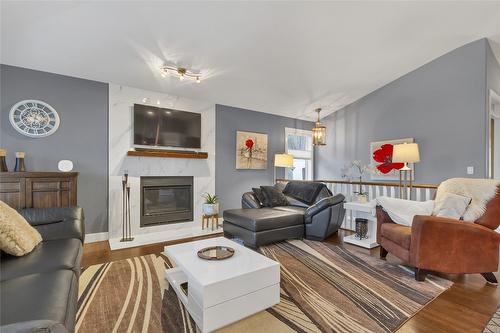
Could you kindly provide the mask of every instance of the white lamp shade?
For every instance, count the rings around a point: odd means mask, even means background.
[[[274,161],[274,165],[275,167],[279,167],[292,168],[293,166],[293,156],[288,154],[275,154]]]
[[[393,149],[392,162],[395,163],[413,163],[420,162],[419,148],[417,143],[405,143],[403,144],[394,145]]]

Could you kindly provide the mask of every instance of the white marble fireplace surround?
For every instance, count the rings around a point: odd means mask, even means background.
[[[201,205],[203,201],[202,194],[206,192],[214,193],[215,189],[215,105],[211,103],[193,100],[167,94],[112,84],[109,84],[109,210],[108,214],[109,228],[109,241],[111,249],[116,249],[136,246],[164,241],[184,238],[213,233],[210,229],[201,230]],[[201,114],[201,151],[208,152],[208,159],[159,158],[155,157],[137,157],[127,156],[127,151],[133,148],[133,123],[132,112],[134,103],[177,109]],[[140,228],[140,176],[194,176],[193,192],[194,200],[194,221],[144,227]],[[130,198],[131,204],[131,228],[134,241],[130,242],[119,242],[122,235],[122,197],[121,180],[125,170],[129,173],[131,190]]]

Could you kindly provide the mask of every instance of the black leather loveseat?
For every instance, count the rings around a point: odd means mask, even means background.
[[[246,246],[256,247],[270,243],[295,238],[302,239],[303,237],[314,240],[323,240],[337,231],[343,221],[345,213],[343,206],[345,198],[342,194],[333,195],[325,184],[316,182],[289,181],[284,188],[277,183],[274,187],[282,192],[286,199],[286,204],[272,207],[264,207],[262,202],[257,197],[255,192],[248,192],[242,195],[242,209],[224,210],[223,215],[223,228],[225,236],[230,238],[235,237],[241,239]]]
[[[61,333],[74,331],[77,308],[78,284],[84,237],[84,220],[82,208],[48,208],[46,209],[27,209],[19,211],[27,221],[39,231],[43,240],[31,253],[21,257],[12,256],[2,252],[0,260],[0,332],[4,333],[19,332],[54,332]]]

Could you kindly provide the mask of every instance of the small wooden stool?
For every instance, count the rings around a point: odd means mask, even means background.
[[[214,230],[214,224],[217,230],[219,226],[218,223],[218,218],[219,218],[218,214],[213,214],[215,215],[202,215],[202,231],[205,227],[205,221],[207,229],[209,226],[209,222],[211,221],[212,223],[211,229]]]

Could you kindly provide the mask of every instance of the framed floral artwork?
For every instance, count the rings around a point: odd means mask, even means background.
[[[267,134],[241,131],[236,131],[236,169],[267,169],[267,154],[268,136]]]
[[[398,144],[409,143],[414,143],[414,138],[403,138],[405,139],[390,140],[374,142],[370,142],[370,161],[371,169],[375,171],[371,174],[371,180],[399,180],[399,170],[405,165],[402,163],[393,163],[392,160],[393,146]],[[409,163],[409,167],[414,170],[414,165]],[[412,175],[413,179],[415,174],[413,171]]]

